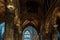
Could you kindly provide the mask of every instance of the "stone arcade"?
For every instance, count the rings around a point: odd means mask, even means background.
[[[60,0],[0,0],[0,40],[60,40]]]

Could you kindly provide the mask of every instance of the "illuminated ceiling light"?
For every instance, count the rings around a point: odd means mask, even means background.
[[[15,6],[12,4],[8,4],[7,7],[10,11],[15,10]]]
[[[54,25],[55,29],[58,25]]]
[[[11,2],[13,1],[11,0],[10,0]]]

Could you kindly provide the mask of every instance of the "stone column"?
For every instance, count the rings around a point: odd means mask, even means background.
[[[14,18],[15,14],[13,13],[15,13],[14,4],[12,3],[10,4],[7,0],[6,2],[6,14],[5,12],[6,18],[6,23],[5,21],[6,25],[5,32],[5,36],[4,40],[14,40],[13,33],[14,35],[14,29],[13,31],[14,25]],[[11,7],[12,6],[14,7]]]

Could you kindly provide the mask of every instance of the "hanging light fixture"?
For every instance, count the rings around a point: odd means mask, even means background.
[[[12,12],[15,11],[16,7],[15,6],[15,2],[13,0],[9,0],[11,1],[7,3],[7,7],[8,11]]]
[[[10,10],[14,10],[15,8],[15,6],[11,4],[7,5],[7,8]]]
[[[58,25],[55,24],[54,26],[56,29]]]
[[[8,10],[11,11],[15,10],[15,6],[14,3],[9,3],[7,6]]]

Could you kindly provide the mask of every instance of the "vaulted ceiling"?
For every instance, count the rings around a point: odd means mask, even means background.
[[[34,16],[37,20],[38,18],[43,18],[44,20],[45,14],[47,16],[48,15],[48,12],[51,9],[51,7],[53,7],[55,2],[56,3],[57,0],[30,0],[29,2],[28,0],[19,0],[20,1],[20,11],[22,14],[21,15],[20,18],[23,18],[24,15],[26,15],[25,17],[27,17],[27,18],[30,17],[31,14],[31,17]],[[5,3],[4,0],[0,0],[0,22],[3,22],[4,21],[4,15],[5,15]],[[27,17],[27,15],[30,15]],[[31,3],[31,2],[33,2]],[[31,5],[31,4],[33,4]],[[29,10],[27,11],[27,10]],[[36,16],[38,16],[36,17]],[[8,0],[9,1],[9,0]],[[15,0],[14,0],[15,1]],[[48,4],[47,4],[48,3]],[[37,9],[38,9],[38,10]]]

